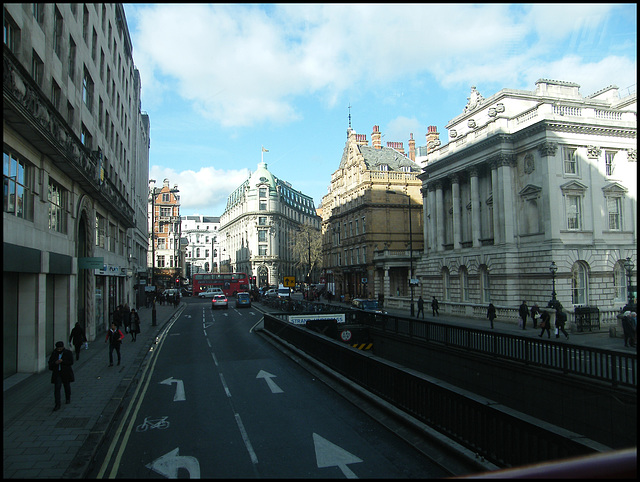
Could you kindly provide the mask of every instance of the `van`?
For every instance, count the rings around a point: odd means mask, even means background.
[[[223,295],[224,293],[222,289],[217,287],[211,287],[201,292],[198,295],[199,298],[212,298],[216,295]]]
[[[290,288],[286,287],[280,287],[279,289],[278,287],[277,294],[278,298],[290,298],[291,292],[290,293]]]

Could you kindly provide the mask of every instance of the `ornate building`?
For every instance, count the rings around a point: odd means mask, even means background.
[[[324,276],[328,289],[339,296],[356,297],[372,297],[384,293],[387,307],[408,302],[410,294],[411,267],[416,264],[423,247],[421,207],[422,201],[420,193],[421,183],[417,176],[421,168],[409,158],[414,155],[414,144],[412,135],[410,142],[410,157],[405,156],[402,142],[388,142],[386,147],[382,146],[379,126],[373,126],[372,146],[368,145],[366,135],[357,134],[351,127],[347,132],[347,139],[339,167],[332,175],[329,191],[322,200],[322,220]]]
[[[117,305],[127,303],[133,307],[137,301],[135,288],[146,276],[147,225],[146,216],[149,144],[149,117],[140,110],[140,77],[132,59],[132,47],[122,4],[15,3],[3,5],[4,36],[3,59],[3,277],[3,378],[18,373],[34,373],[46,369],[46,360],[56,341],[68,339],[71,328],[79,321],[91,341],[107,328],[110,317]]]
[[[267,163],[261,162],[254,173],[229,196],[226,208],[220,219],[219,242],[223,250],[221,271],[243,272],[250,276],[256,277],[256,286],[277,285],[283,282],[284,277],[295,277],[296,282],[304,281],[306,272],[294,254],[294,240],[302,225],[308,225],[315,229],[320,230],[320,219],[315,210],[313,199],[292,188],[291,184],[276,177],[267,169]]]
[[[220,217],[193,215],[181,217],[181,223],[182,237],[187,241],[186,245],[185,260],[185,270],[184,277],[191,279],[192,274],[201,273],[205,273],[218,272],[221,253],[219,248],[218,231],[220,224]]]
[[[597,305],[601,311],[619,309],[627,300],[624,261],[628,256],[637,265],[637,234],[636,93],[620,98],[617,87],[612,86],[583,98],[576,83],[538,80],[535,91],[504,89],[485,100],[474,87],[463,113],[448,123],[449,142],[429,152],[422,175],[425,230],[425,247],[417,271],[423,295],[438,297],[450,312],[484,315],[487,303],[515,308],[524,300],[544,306],[551,300],[554,281],[558,299],[569,312],[579,305]],[[551,262],[557,267],[557,274],[550,273]]]
[[[149,239],[148,264],[151,268],[151,281],[156,287],[158,291],[168,288],[174,288],[181,283],[175,282],[184,275],[182,270],[180,200],[178,186],[170,188],[168,179],[164,179],[162,188],[155,187],[155,180],[150,180],[149,225],[149,230],[152,234]]]

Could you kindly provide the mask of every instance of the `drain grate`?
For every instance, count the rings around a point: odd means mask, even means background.
[[[77,429],[84,428],[89,421],[91,417],[77,417],[75,418],[63,418],[56,424],[55,428],[75,428]]]

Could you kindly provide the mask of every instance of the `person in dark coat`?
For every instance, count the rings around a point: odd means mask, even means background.
[[[51,382],[54,386],[54,395],[55,405],[53,410],[56,411],[60,409],[61,403],[60,391],[62,386],[64,386],[66,400],[66,404],[69,404],[71,400],[71,392],[70,383],[75,380],[72,366],[74,362],[72,352],[64,347],[64,341],[59,341],[55,343],[55,348],[48,361],[48,368],[52,371]]]
[[[548,311],[544,311],[541,313],[540,322],[541,333],[537,336],[542,337],[544,332],[547,331],[548,337],[549,339],[550,337],[550,315]]]
[[[487,313],[487,317],[490,321],[491,330],[492,329],[494,329],[493,320],[497,317],[496,313],[496,309],[494,305],[490,302],[488,308]]]
[[[131,308],[131,317],[130,332],[132,339],[133,342],[137,341],[136,340],[137,334],[140,333],[140,319],[138,314],[135,309]]]
[[[424,301],[421,295],[419,298],[417,302],[418,310],[416,316],[416,317],[420,317],[419,316],[422,311],[422,319],[424,319]]]
[[[122,309],[122,316],[125,333],[128,333],[130,330],[131,316],[131,312],[128,303],[126,303]]]
[[[565,324],[567,320],[567,316],[563,309],[562,305],[558,303],[556,307],[556,320],[555,324],[556,328],[556,338],[559,338],[559,331],[561,331],[565,336],[568,341],[569,336],[565,330]]]
[[[75,347],[76,360],[79,360],[79,354],[83,344],[87,341],[84,330],[81,327],[79,322],[77,322],[72,330],[70,334],[69,341]]]
[[[434,295],[431,303],[433,315],[434,316],[438,315],[439,317],[439,307],[438,302],[435,296]]]
[[[526,329],[526,321],[529,314],[529,309],[524,300],[523,301],[519,308],[519,315],[522,320],[522,330]]]
[[[118,360],[118,366],[121,362],[121,355],[120,348],[123,337],[124,339],[124,334],[119,330],[115,322],[111,324],[111,329],[107,333],[106,337],[105,342],[109,341],[109,367],[113,366],[113,352],[115,348],[117,354]]]

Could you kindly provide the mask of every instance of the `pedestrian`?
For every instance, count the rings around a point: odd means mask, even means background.
[[[529,312],[528,306],[527,306],[525,301],[523,299],[523,301],[519,308],[519,315],[522,321],[522,330],[526,329],[526,322]]]
[[[567,320],[567,316],[563,309],[562,305],[559,303],[557,303],[556,308],[556,319],[555,323],[556,331],[556,338],[559,338],[559,332],[561,331],[565,336],[568,341],[569,336],[565,330],[565,324]]]
[[[54,397],[55,403],[53,411],[59,410],[61,405],[61,398],[60,396],[61,386],[64,386],[66,402],[68,405],[71,400],[71,390],[70,383],[74,381],[74,374],[71,368],[74,362],[72,352],[64,347],[64,341],[59,341],[55,343],[55,348],[48,361],[48,368],[52,371],[51,382],[54,386]]]
[[[536,329],[538,321],[541,315],[540,309],[536,302],[533,306],[532,306],[530,311],[533,325],[533,328]]]
[[[493,320],[497,317],[496,313],[496,309],[494,305],[490,302],[488,308],[487,313],[487,317],[490,321],[491,330],[492,329],[494,329]]]
[[[122,316],[125,333],[127,333],[130,331],[131,313],[128,303],[126,303],[123,308],[122,311]]]
[[[174,307],[177,307],[179,305],[179,301],[180,297],[179,293],[175,293],[174,296]]]
[[[636,313],[628,310],[617,316],[621,317],[624,339],[625,347],[629,346],[634,347],[636,343],[635,344],[636,322]]]
[[[547,331],[548,337],[549,339],[550,337],[550,316],[549,312],[545,310],[541,313],[540,320],[541,333],[537,336],[542,337],[544,332]]]
[[[420,317],[419,316],[422,311],[422,319],[424,319],[424,301],[421,295],[419,298],[417,302],[418,310],[416,316],[416,317]]]
[[[138,314],[136,310],[135,309],[131,309],[131,319],[130,332],[132,339],[133,342],[135,342],[137,337],[137,334],[140,333],[140,319]]]
[[[69,341],[70,344],[73,344],[74,348],[75,348],[76,360],[79,360],[79,355],[83,344],[87,341],[84,330],[83,330],[78,321],[76,323],[70,334]]]
[[[115,323],[111,323],[111,329],[107,333],[106,337],[105,342],[109,341],[109,367],[113,366],[113,352],[115,348],[117,354],[118,360],[118,366],[121,362],[121,354],[120,349],[121,343],[125,335],[120,331]]]
[[[115,310],[113,314],[113,322],[117,325],[115,326],[119,328],[121,326],[122,320],[121,305],[118,305]]]
[[[378,301],[379,307],[381,310],[384,306],[384,295],[381,291],[378,295]]]
[[[439,307],[438,302],[435,296],[434,295],[431,303],[433,315],[434,316],[438,315],[439,317]]]

